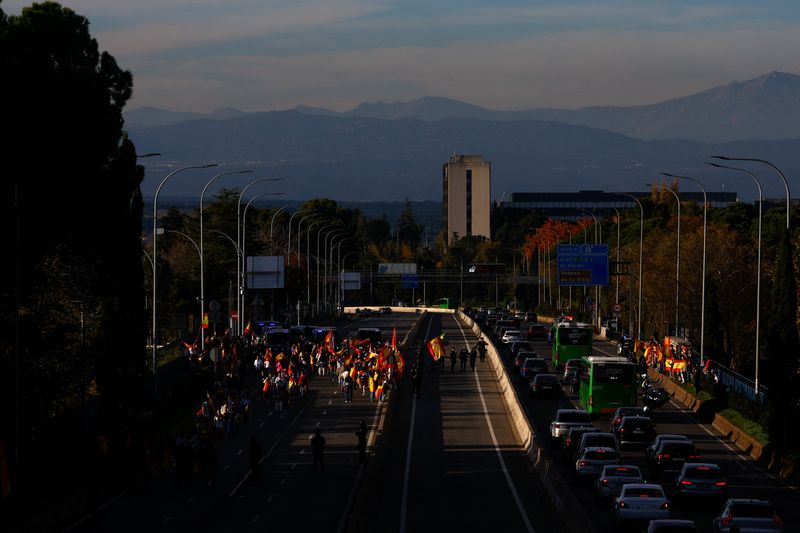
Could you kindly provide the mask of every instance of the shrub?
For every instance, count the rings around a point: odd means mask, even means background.
[[[730,422],[739,428],[751,437],[763,445],[769,445],[770,439],[763,426],[745,417],[739,412],[733,409],[729,408],[719,412],[720,415],[724,417]]]

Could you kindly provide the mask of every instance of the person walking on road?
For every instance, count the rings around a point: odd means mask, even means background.
[[[451,362],[451,373],[454,372],[455,367],[457,362],[457,355],[455,349],[456,348],[451,348],[450,356]]]
[[[359,454],[359,465],[366,463],[367,459],[367,437],[368,433],[366,423],[363,419],[360,421],[360,425],[359,430],[354,433],[358,439],[357,447]]]
[[[250,469],[250,476],[253,481],[260,481],[260,463],[263,451],[261,446],[255,434],[251,434],[249,444],[249,449],[248,458]]]
[[[315,428],[315,435],[312,437],[311,442],[313,461],[313,472],[316,473],[318,464],[322,472],[325,472],[324,463],[324,456],[325,438],[322,436],[320,428]]]
[[[411,372],[412,388],[412,394],[418,399],[420,398],[422,378],[422,373],[418,365],[414,365]]]
[[[481,363],[485,362],[486,350],[486,342],[482,339],[484,338],[480,337],[477,343],[477,348]]]
[[[469,353],[466,346],[460,351],[459,355],[460,363],[460,368],[462,372],[466,370],[467,361],[469,356]]]
[[[474,373],[476,364],[477,356],[477,352],[476,348],[473,347],[471,351],[469,353],[469,362],[471,369],[472,373],[473,371]]]

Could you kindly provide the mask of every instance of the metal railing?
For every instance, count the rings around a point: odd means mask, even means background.
[[[713,360],[710,371],[718,377],[720,383],[726,386],[729,391],[744,397],[752,401],[760,403],[762,407],[767,407],[769,403],[768,388],[759,384],[759,394],[756,394],[755,385],[754,381],[742,375]]]

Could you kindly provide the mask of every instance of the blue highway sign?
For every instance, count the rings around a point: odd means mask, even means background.
[[[572,244],[570,245],[558,245],[557,250],[557,282],[559,286],[577,286],[608,285],[609,281],[608,245],[593,245],[589,244],[579,245]]]

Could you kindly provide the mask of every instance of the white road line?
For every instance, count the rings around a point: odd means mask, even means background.
[[[225,471],[229,469],[231,465],[229,464],[227,465],[225,465],[223,469]]]
[[[290,467],[291,470],[294,470],[296,468],[297,464],[298,463],[292,463]]]
[[[319,427],[320,426],[320,422],[316,422],[316,426]]]
[[[251,519],[251,523],[254,523],[258,521],[260,517],[261,516],[257,514]]]
[[[243,453],[243,449],[239,449],[237,452],[237,456],[241,455]]]
[[[511,477],[504,460],[493,427],[479,378],[479,373],[475,371],[474,375],[484,413],[485,418],[492,440],[498,460],[522,519],[529,533],[535,533],[534,529],[526,512],[522,503],[515,485]],[[461,325],[455,315],[451,315],[458,326],[464,340],[467,345],[467,338]]]
[[[327,414],[327,410],[326,410],[321,414],[326,415]]]
[[[275,496],[276,495],[271,495],[267,500],[267,502],[268,504],[272,502],[274,500]]]
[[[305,448],[304,448],[300,450],[299,454],[301,454],[301,455],[305,453]]]
[[[406,457],[401,505],[401,510],[399,532],[404,533],[406,532],[407,509],[409,480],[410,476],[412,447],[415,421],[416,406],[417,404],[416,398],[412,397],[412,409]],[[425,340],[428,338],[433,317],[429,317],[429,321],[425,336]]]
[[[190,504],[190,503],[196,499],[194,498],[196,497],[192,496],[188,498],[187,498],[185,502],[186,504]]]
[[[329,400],[328,403],[328,405],[331,405],[332,404],[332,400]]]
[[[259,428],[263,428],[264,424],[262,421],[259,425]]]
[[[280,485],[283,486],[285,484],[287,480],[285,478],[281,480]]]
[[[164,525],[168,523],[172,518],[172,516],[169,516],[162,520],[162,525]]]
[[[263,456],[259,462],[259,466],[262,462],[268,459],[277,446],[292,428],[300,417],[304,412],[309,404],[307,402],[280,436],[276,439],[269,451]],[[229,497],[233,497],[238,490],[246,481],[250,476],[250,472],[248,471],[241,481],[237,484],[229,494]]]

